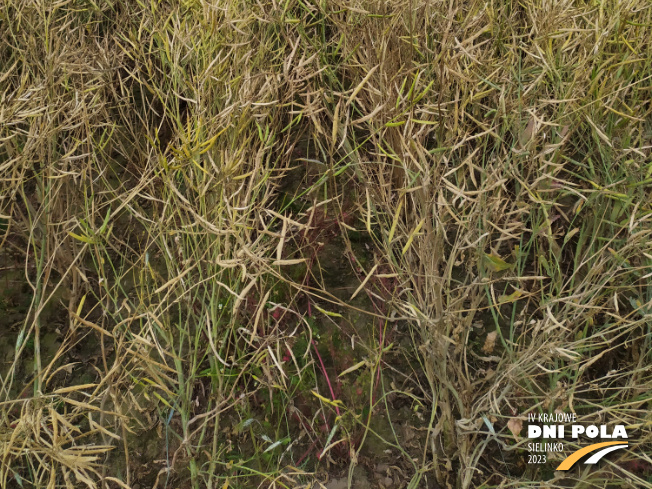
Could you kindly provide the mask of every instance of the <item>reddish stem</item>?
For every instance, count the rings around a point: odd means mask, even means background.
[[[332,400],[335,401],[337,400],[328,375],[325,366],[319,353],[315,341],[311,338],[312,345],[314,346],[315,352],[319,360],[321,368],[328,385],[330,392]],[[338,416],[340,416],[340,412],[338,407],[336,404],[335,407]]]
[[[311,342],[314,347],[315,352],[319,360],[322,372],[327,382],[331,395],[332,400],[335,401],[337,400],[328,375],[323,361],[318,351],[317,346],[315,341],[311,337]],[[309,285],[309,281],[310,277],[309,272],[316,257],[316,250],[312,256],[309,264],[307,269],[308,271],[304,280],[304,284]],[[309,295],[307,295],[308,305],[308,316],[312,317],[311,303],[311,299]],[[338,416],[340,416],[340,412],[338,407],[336,404],[335,407]],[[327,428],[329,424],[326,422]]]
[[[304,459],[311,453],[317,443],[318,439],[314,440],[312,444],[308,449],[300,458],[296,463],[297,464],[294,465],[299,466]]]

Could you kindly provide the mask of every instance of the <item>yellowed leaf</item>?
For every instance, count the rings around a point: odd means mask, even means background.
[[[351,367],[348,368],[341,373],[340,373],[338,377],[341,377],[346,375],[366,365],[367,362],[363,360],[359,362]]]
[[[68,232],[69,235],[74,238],[85,243],[92,244],[94,243],[94,240],[91,238],[84,236],[82,236],[72,232]]]
[[[519,289],[514,289],[516,290],[512,293],[508,295],[502,295],[498,297],[498,301],[502,303],[508,303],[513,302],[517,300],[523,295],[523,291]]]
[[[325,310],[314,304],[314,307],[320,312],[330,317],[337,317],[341,318],[342,316],[341,314]]]
[[[486,262],[489,269],[495,272],[503,271],[512,268],[513,265],[506,262],[499,256],[494,254],[485,254]]]
[[[342,402],[339,400],[331,400],[321,395],[316,392],[311,390],[310,392],[316,397],[326,404],[331,405],[335,407],[338,407],[342,405]]]

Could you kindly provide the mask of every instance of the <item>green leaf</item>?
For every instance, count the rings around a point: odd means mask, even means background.
[[[98,232],[98,234],[102,234],[105,230],[109,221],[111,214],[111,209],[109,206],[107,213],[103,222]]]
[[[490,270],[495,271],[493,272],[498,272],[510,269],[514,266],[506,262],[501,258],[497,255],[493,254],[485,254],[486,263]]]
[[[94,240],[91,238],[84,236],[79,235],[72,232],[67,233],[72,237],[76,239],[85,243],[92,244],[94,243]]]
[[[282,444],[284,444],[288,442],[289,440],[288,438],[284,438],[284,439],[279,440],[271,444],[263,453],[266,453],[272,450],[278,446]]]
[[[502,295],[498,297],[498,301],[501,303],[509,303],[514,302],[520,298],[523,294],[523,291],[517,288],[514,292],[508,295]]]
[[[328,316],[332,317],[336,317],[341,318],[342,316],[341,314],[325,310],[321,308],[315,304],[314,307],[320,312]]]

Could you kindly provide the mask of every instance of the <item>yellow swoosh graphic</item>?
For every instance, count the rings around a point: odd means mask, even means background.
[[[588,446],[578,450],[567,457],[555,470],[561,471],[568,470],[580,459],[587,454],[602,448],[615,445],[627,445],[627,442],[619,441],[615,441],[611,442],[605,442],[594,444]]]

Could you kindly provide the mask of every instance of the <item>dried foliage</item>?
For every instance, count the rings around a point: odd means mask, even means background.
[[[645,0],[503,2],[399,0],[126,2],[3,0],[0,16],[0,353],[0,487],[311,487],[347,465],[349,484],[373,443],[390,448],[394,465],[376,469],[378,487],[542,487],[652,487],[652,280],[652,7]],[[581,423],[625,424],[631,446],[590,470],[554,473],[562,455],[551,453],[548,467],[526,466],[524,420],[528,413],[576,412]],[[390,420],[387,437],[373,422],[380,413]],[[396,404],[415,414],[399,424]],[[348,326],[351,352],[337,342]],[[351,272],[336,269],[336,258],[349,260]],[[354,285],[341,283],[348,272],[355,278]]]

